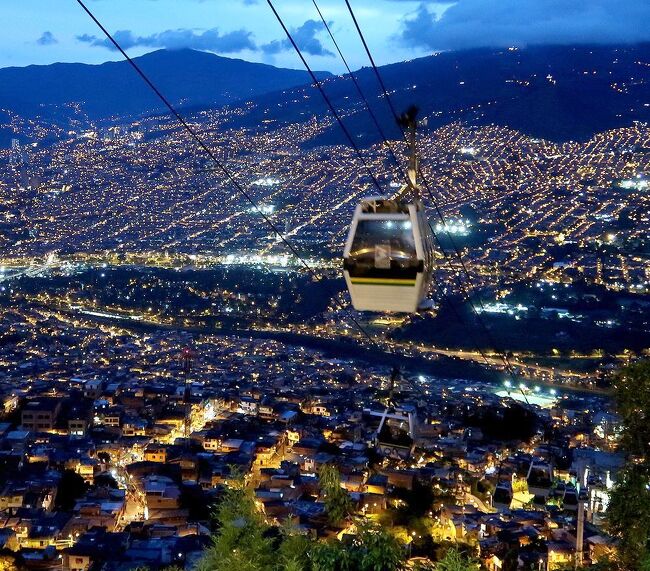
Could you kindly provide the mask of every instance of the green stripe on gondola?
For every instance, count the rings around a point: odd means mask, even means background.
[[[412,287],[416,285],[416,280],[391,279],[381,278],[351,278],[351,283],[357,285],[379,285],[383,286]]]

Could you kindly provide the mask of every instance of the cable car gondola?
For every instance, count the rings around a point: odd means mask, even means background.
[[[401,118],[409,128],[411,152],[408,173],[408,183],[401,188],[396,198],[374,197],[362,199],[356,208],[348,234],[344,252],[344,274],[354,309],[361,311],[416,313],[427,294],[431,283],[434,257],[432,234],[416,182],[417,162],[415,143],[416,110],[412,108]],[[411,190],[414,198],[407,200],[404,196]]]

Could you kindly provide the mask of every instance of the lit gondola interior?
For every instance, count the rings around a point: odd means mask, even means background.
[[[415,312],[428,292],[432,271],[433,256],[431,234],[422,204],[419,200],[410,203],[384,198],[369,198],[362,201],[356,208],[344,252],[344,274],[354,309],[361,311],[392,312]]]
[[[357,311],[398,312],[414,313],[421,307],[428,293],[432,277],[434,259],[433,236],[420,195],[416,180],[418,169],[415,134],[417,109],[412,107],[400,118],[400,123],[408,129],[410,151],[407,182],[394,198],[374,197],[362,199],[357,206],[350,226],[344,251],[344,275],[353,306]],[[409,194],[413,195],[409,201],[405,196]]]

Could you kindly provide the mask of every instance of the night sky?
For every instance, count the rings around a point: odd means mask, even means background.
[[[650,0],[460,0],[456,3],[424,2],[405,0],[350,0],[378,63],[383,64],[426,55],[434,51],[489,46],[523,46],[532,44],[615,43],[650,41]],[[264,0],[87,0],[89,7],[133,56],[162,48],[190,47],[229,56],[286,67],[301,68],[300,63]],[[51,63],[57,61],[96,63],[121,58],[107,46],[104,37],[74,0],[0,0],[2,19],[0,39],[0,67]],[[276,6],[315,69],[341,72],[342,66],[310,0],[274,0]],[[319,0],[319,6],[332,27],[344,53],[355,69],[368,64],[343,0]]]

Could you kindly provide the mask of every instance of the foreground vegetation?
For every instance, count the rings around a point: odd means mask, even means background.
[[[396,571],[405,567],[409,552],[408,546],[391,533],[389,529],[363,519],[350,523],[341,539],[317,540],[300,533],[299,529],[289,522],[280,527],[269,525],[257,508],[252,490],[239,479],[226,492],[217,509],[216,516],[218,527],[212,545],[199,563],[198,571]],[[347,494],[340,486],[338,474],[335,468],[328,466],[321,470],[320,477],[328,520],[333,526],[349,520],[351,508]],[[416,569],[434,569],[440,571],[472,571],[478,568],[477,564],[452,548],[437,565],[422,563],[414,564]]]
[[[615,390],[618,413],[621,417],[623,426],[622,445],[626,455],[626,463],[622,472],[618,474],[616,484],[613,489],[607,514],[610,531],[620,538],[618,563],[619,569],[650,571],[650,361],[633,364],[623,369],[616,379]]]
[[[252,491],[239,481],[226,491],[216,513],[218,529],[213,541],[199,565],[199,571],[222,571],[234,569],[241,571],[394,571],[405,568],[410,549],[405,540],[394,533],[394,529],[363,519],[351,521],[352,508],[347,494],[341,487],[338,473],[334,467],[326,466],[321,470],[320,479],[328,521],[334,527],[340,528],[348,524],[340,539],[316,540],[300,533],[298,528],[288,523],[281,527],[269,525],[257,508]],[[618,413],[622,420],[622,447],[626,455],[625,467],[618,476],[607,514],[608,529],[619,541],[616,560],[602,561],[589,568],[595,571],[650,571],[650,362],[640,362],[624,368],[616,378],[615,393]],[[468,571],[478,569],[478,564],[455,549],[450,549],[438,563],[416,563],[415,568],[443,571]]]

